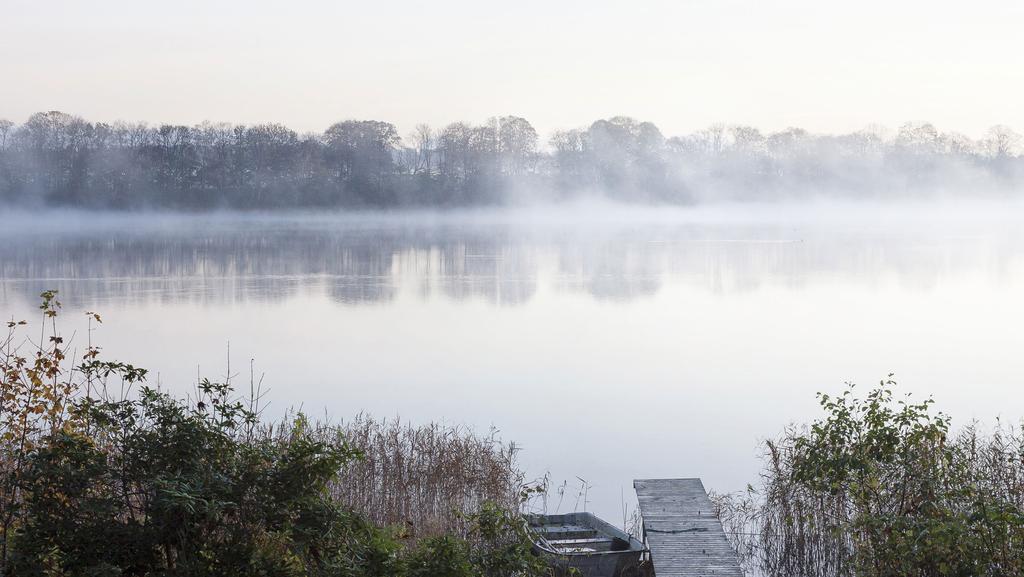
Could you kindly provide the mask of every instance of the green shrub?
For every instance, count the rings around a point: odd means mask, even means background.
[[[466,542],[449,536],[424,538],[405,558],[406,577],[473,577],[477,575],[469,560],[469,551]]]
[[[933,577],[1004,576],[1024,574],[1024,446],[1024,440],[1016,429],[999,426],[991,435],[981,435],[973,425],[951,434],[949,417],[933,411],[931,399],[916,403],[894,397],[891,379],[859,398],[851,387],[841,396],[819,395],[824,417],[803,428],[792,428],[779,440],[769,442],[763,489],[744,500],[722,500],[724,521],[736,532],[734,541],[756,570],[768,576]]]
[[[75,407],[91,425],[88,433],[61,430],[43,438],[38,449],[29,455],[29,466],[25,476],[23,524],[16,538],[12,561],[16,574],[39,574],[42,556],[54,548],[60,551],[62,568],[76,573],[90,571],[101,565],[112,565],[129,574],[233,575],[242,566],[279,575],[302,574],[333,563],[346,551],[341,538],[367,534],[365,529],[349,531],[344,525],[356,521],[339,511],[327,495],[326,486],[341,466],[357,456],[340,438],[334,442],[310,439],[299,426],[288,440],[254,433],[249,426],[255,417],[241,403],[229,401],[231,388],[205,381],[199,387],[205,401],[190,405],[144,387],[137,398],[114,402],[81,401]]]

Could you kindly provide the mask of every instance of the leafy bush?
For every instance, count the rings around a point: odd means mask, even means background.
[[[448,536],[428,537],[421,541],[416,548],[412,550],[406,558],[406,574],[410,577],[473,577],[475,573],[469,559],[469,549],[464,541]]]
[[[999,576],[1024,574],[1024,457],[1024,440],[1015,429],[1000,426],[991,435],[981,435],[973,425],[953,435],[949,416],[933,412],[931,399],[918,403],[893,398],[894,381],[887,380],[860,399],[852,386],[840,396],[818,395],[825,416],[805,428],[791,428],[780,440],[768,442],[763,491],[721,501],[723,520],[732,529],[735,542],[752,567],[769,576]]]

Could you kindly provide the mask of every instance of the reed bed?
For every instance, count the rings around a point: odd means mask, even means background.
[[[349,446],[361,453],[361,458],[345,465],[330,486],[331,495],[341,504],[361,514],[376,525],[400,527],[408,537],[416,538],[446,534],[465,535],[470,525],[467,516],[479,511],[485,503],[492,503],[507,511],[519,511],[525,484],[524,475],[517,466],[518,447],[513,443],[503,442],[494,428],[482,434],[467,427],[432,423],[417,425],[398,419],[380,419],[364,413],[340,423],[298,421],[288,418],[276,427],[276,435],[286,435],[299,422],[321,436],[341,436]]]

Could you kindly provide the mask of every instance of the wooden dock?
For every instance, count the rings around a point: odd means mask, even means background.
[[[714,513],[713,506],[699,478],[685,479],[657,479],[635,480],[634,485],[643,522],[645,539],[650,551],[655,577],[744,577],[736,553],[727,539],[721,523]]]

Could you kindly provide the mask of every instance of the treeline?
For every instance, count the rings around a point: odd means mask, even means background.
[[[624,201],[686,203],[710,200],[766,200],[805,195],[880,197],[944,193],[975,195],[981,192],[1009,192],[1024,181],[1024,161],[1017,132],[997,125],[978,141],[957,133],[942,133],[929,123],[908,123],[892,134],[880,128],[840,135],[819,135],[795,128],[767,134],[753,127],[717,125],[686,136],[666,137],[654,124],[623,117],[595,121],[590,127],[555,132],[544,144],[528,120],[515,116],[495,117],[480,125],[457,122],[440,129],[421,124],[404,139],[390,122],[351,120],[336,123],[321,133],[300,134],[280,124],[245,126],[209,122],[193,126],[117,122],[96,124],[66,113],[54,111],[34,114],[22,126],[0,119],[0,200],[6,205],[100,208],[247,209],[337,207],[369,208],[478,206],[541,200],[559,200],[585,194],[597,194]]]

